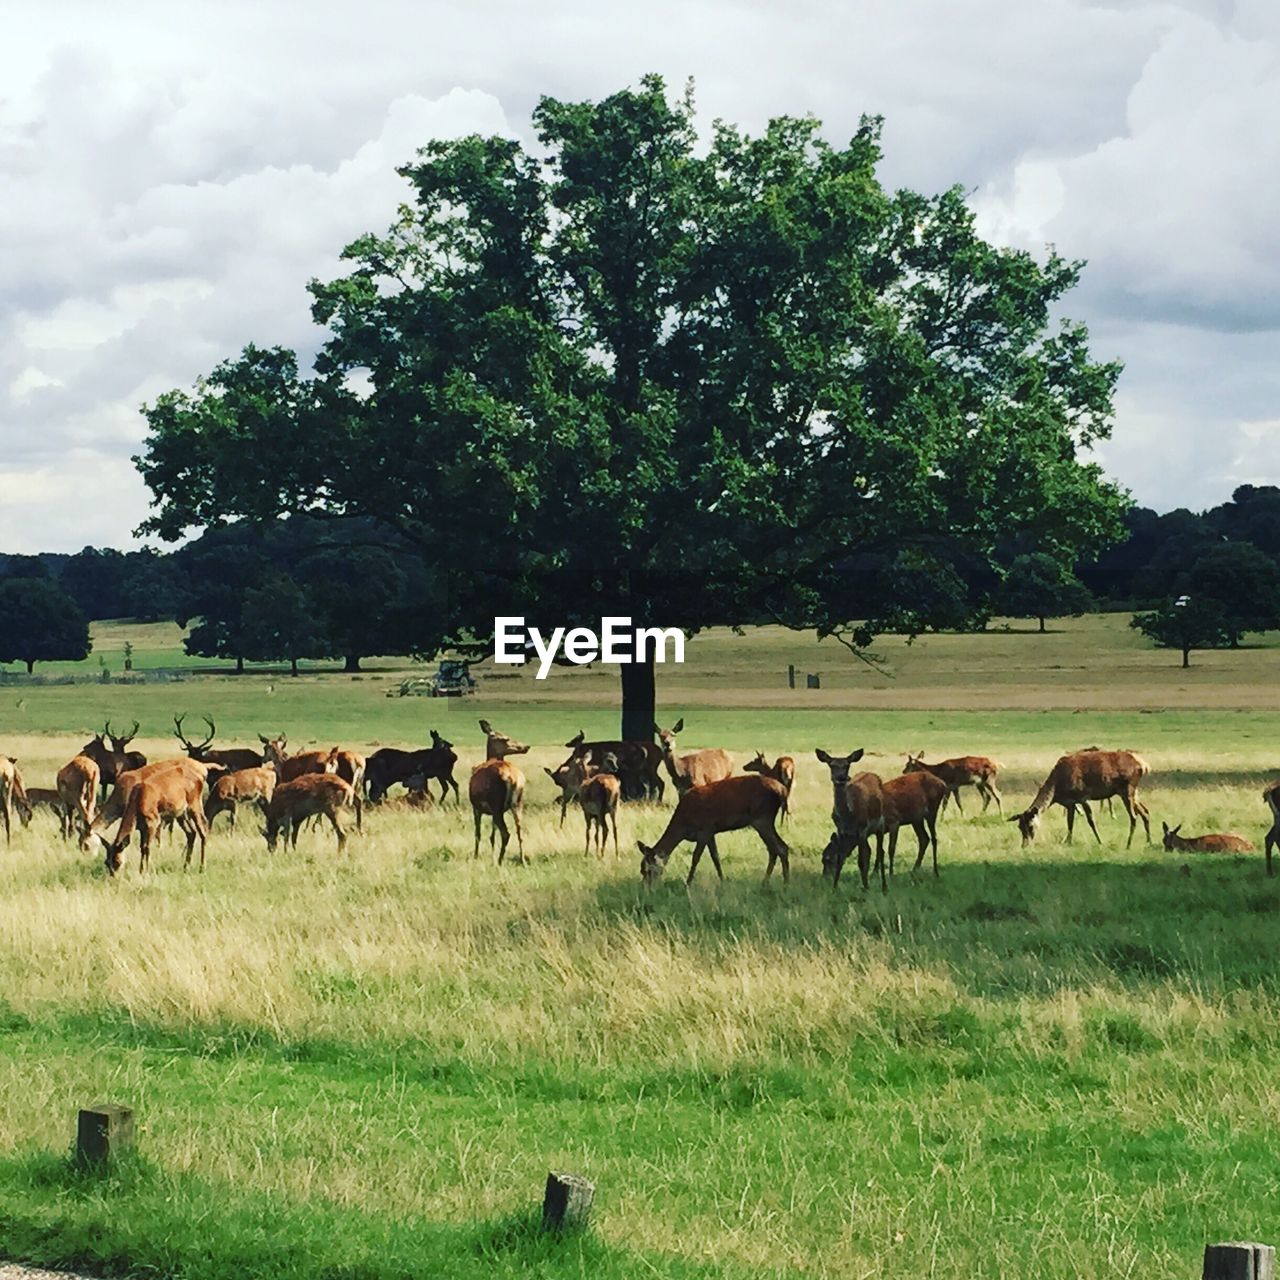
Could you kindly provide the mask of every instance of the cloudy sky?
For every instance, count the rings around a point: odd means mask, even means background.
[[[305,281],[335,272],[337,250],[361,231],[384,229],[406,191],[393,170],[429,138],[483,132],[525,136],[537,96],[600,97],[655,69],[676,86],[695,76],[700,115],[758,128],[774,114],[816,114],[834,141],[845,142],[863,111],[886,117],[883,181],[930,191],[962,183],[989,238],[1090,261],[1067,311],[1090,324],[1096,354],[1125,360],[1114,435],[1101,459],[1143,504],[1211,506],[1243,481],[1280,483],[1280,13],[1276,0],[828,0],[652,0],[648,3],[383,0],[291,6],[233,1],[114,5],[68,0],[42,7],[0,0],[6,34],[0,64],[0,551],[75,550],[86,544],[128,546],[148,498],[129,461],[143,434],[137,406],[172,386],[183,386],[249,341],[314,349]]]

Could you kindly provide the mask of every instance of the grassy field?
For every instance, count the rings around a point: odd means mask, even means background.
[[[235,836],[217,823],[205,875],[181,874],[176,847],[153,857],[154,875],[104,881],[99,863],[62,846],[41,816],[0,857],[0,1253],[124,1274],[194,1277],[613,1276],[933,1276],[1193,1274],[1207,1238],[1280,1239],[1279,1175],[1269,1141],[1280,1119],[1277,929],[1280,883],[1263,875],[1262,856],[1168,855],[1103,815],[1104,844],[1064,845],[1061,811],[1051,811],[1040,843],[1023,852],[1014,827],[970,801],[941,826],[941,878],[911,876],[902,856],[889,895],[821,882],[817,855],[828,829],[829,785],[811,750],[865,747],[877,772],[898,773],[906,749],[997,757],[1007,814],[1025,804],[1059,753],[1096,743],[1140,750],[1154,769],[1145,792],[1154,819],[1261,838],[1269,820],[1259,791],[1280,769],[1273,730],[1280,648],[1199,655],[1191,672],[1141,643],[1118,618],[1089,617],[1042,637],[1023,630],[885,644],[883,672],[809,638],[771,630],[700,636],[659,682],[663,724],[685,716],[687,744],[797,756],[792,885],[761,885],[765,854],[752,834],[724,838],[725,885],[705,862],[688,893],[682,851],[654,894],[641,889],[634,841],[660,832],[667,809],[632,807],[621,816],[622,859],[583,857],[580,818],[558,829],[545,774],[579,726],[600,737],[616,731],[614,678],[591,670],[484,680],[477,698],[449,701],[384,697],[407,664],[379,661],[365,677],[200,674],[167,684],[0,687],[0,749],[19,757],[28,783],[43,785],[103,718],[143,723],[138,745],[156,757],[172,750],[171,715],[211,713],[227,741],[287,728],[293,743],[420,743],[437,726],[470,765],[482,752],[479,715],[530,743],[525,867],[473,860],[470,812],[379,811],[339,863],[330,837],[304,832],[297,852],[271,857],[248,814]],[[81,1174],[65,1158],[76,1107],[105,1097],[136,1107],[142,1156],[107,1178]],[[576,1168],[598,1183],[593,1232],[564,1242],[540,1239],[531,1214],[549,1167]],[[175,634],[134,628],[135,661],[170,667]],[[821,690],[787,690],[786,664],[822,674]],[[122,643],[123,628],[101,625],[96,648]]]

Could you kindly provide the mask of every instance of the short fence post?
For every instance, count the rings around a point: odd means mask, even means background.
[[[543,1227],[544,1231],[567,1232],[577,1231],[586,1227],[594,1195],[594,1184],[585,1178],[571,1173],[552,1171],[548,1176],[544,1197],[543,1214]]]
[[[795,675],[796,671],[794,664],[788,664],[788,682],[789,688],[794,689],[796,685]]]
[[[1226,1242],[1205,1246],[1202,1280],[1275,1280],[1275,1251],[1272,1246],[1249,1242]]]
[[[79,1161],[89,1164],[103,1164],[133,1147],[135,1133],[132,1109],[112,1104],[100,1104],[78,1112],[76,1154]]]

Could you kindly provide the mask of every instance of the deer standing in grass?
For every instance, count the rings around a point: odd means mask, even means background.
[[[208,767],[193,761],[183,761],[188,767],[162,768],[146,774],[144,770],[128,771],[122,778],[134,778],[115,839],[108,844],[105,859],[108,873],[113,875],[119,870],[134,829],[139,829],[140,851],[139,874],[147,871],[152,843],[157,839],[162,823],[172,821],[184,831],[187,841],[183,865],[184,872],[189,867],[196,839],[200,844],[200,872],[204,870],[208,829],[203,812],[203,793]]]
[[[391,786],[402,783],[429,796],[425,784],[433,779],[440,783],[442,804],[452,790],[455,800],[460,800],[459,787],[452,774],[458,759],[452,745],[433,729],[431,733],[432,747],[411,751],[394,748],[381,748],[370,755],[366,763],[365,779],[370,803],[380,803]]]
[[[110,794],[83,832],[80,845],[83,852],[92,851],[95,834],[104,845],[110,844],[102,833],[109,825],[122,819],[133,791],[142,780],[170,771],[178,771],[207,785],[210,778],[215,778],[222,773],[221,767],[182,757],[149,763],[141,768],[120,773]],[[172,826],[172,820],[167,820],[165,825]]]
[[[854,848],[858,849],[859,871],[864,889],[868,888],[871,864],[870,835],[877,837],[876,867],[880,875],[883,890],[887,891],[884,852],[884,836],[887,830],[884,785],[878,776],[869,772],[851,775],[851,766],[863,757],[865,750],[859,749],[844,756],[833,756],[821,749],[815,749],[816,757],[829,768],[833,789],[833,806],[832,819],[835,829],[823,853],[823,874],[832,880],[833,889],[837,886],[845,861]]]
[[[1002,814],[1002,798],[996,786],[1000,764],[988,758],[973,756],[951,758],[932,764],[925,763],[922,752],[914,756],[908,753],[904,774],[926,771],[940,778],[947,785],[947,793],[942,806],[944,810],[948,799],[954,799],[957,811],[963,813],[959,793],[961,787],[973,785],[982,797],[982,813],[986,812],[992,800]]]
[[[17,759],[0,754],[0,817],[3,821],[5,830],[6,844],[10,843],[12,816],[16,809],[21,820],[24,811],[27,815],[24,823],[29,820],[29,809],[23,788],[20,774],[17,769]]]
[[[1163,833],[1163,846],[1166,851],[1173,851],[1223,853],[1239,853],[1255,851],[1255,846],[1247,839],[1234,833],[1213,833],[1200,836],[1184,837],[1180,836],[1181,824],[1171,828],[1166,823],[1162,823]]]
[[[292,849],[296,850],[299,831],[303,822],[312,817],[327,819],[337,836],[337,851],[340,856],[344,852],[347,837],[341,819],[344,810],[355,808],[356,796],[350,784],[332,772],[304,773],[291,781],[278,783],[266,808],[266,824],[264,832],[269,852],[274,852],[281,833]]]
[[[63,835],[69,837],[78,814],[82,827],[83,838],[86,842],[94,825],[96,802],[101,777],[99,767],[92,757],[80,753],[60,769],[56,777],[57,790],[61,798],[64,818]]]
[[[214,748],[210,746],[216,734],[216,724],[210,716],[202,716],[209,731],[208,735],[202,743],[194,743],[185,737],[182,726],[185,715],[174,717],[175,729],[174,733],[190,758],[203,763],[219,765],[231,772],[246,769],[262,767],[266,762],[263,754],[250,748]]]
[[[238,804],[255,802],[265,814],[277,784],[277,775],[273,768],[265,765],[260,767],[237,770],[220,775],[209,784],[205,802],[205,819],[209,828],[218,814],[228,811],[231,828],[235,830]]]
[[[309,773],[337,773],[340,750],[336,745],[328,750],[314,750],[287,754],[287,736],[282,734],[273,739],[258,735],[264,746],[264,763],[274,768],[280,782],[287,782]]]
[[[1270,809],[1273,817],[1273,824],[1265,838],[1266,871],[1269,876],[1273,874],[1272,857],[1273,849],[1280,849],[1280,780],[1272,783],[1263,791],[1263,797]]]
[[[79,754],[89,757],[97,765],[99,772],[99,782],[104,798],[107,788],[115,782],[118,774],[143,766],[148,762],[146,756],[139,752],[131,752],[126,749],[137,733],[139,726],[136,720],[125,736],[113,735],[109,719],[102,730],[82,747]]]
[[[938,877],[937,819],[950,791],[946,782],[929,770],[897,776],[883,783],[883,791],[886,807],[886,826],[888,830],[888,853],[889,873],[893,873],[899,832],[904,826],[913,829],[918,839],[918,853],[912,871],[919,871],[927,850],[932,846],[933,874]]]
[[[683,794],[693,787],[729,778],[733,770],[733,762],[728,753],[720,749],[706,749],[679,756],[675,755],[676,735],[683,731],[684,726],[682,717],[670,730],[663,730],[655,724],[654,731],[658,736],[663,762],[679,794]]]
[[[1149,812],[1137,795],[1139,782],[1150,771],[1146,762],[1132,752],[1091,750],[1065,755],[1058,760],[1028,809],[1008,819],[1019,825],[1024,847],[1036,837],[1043,813],[1054,803],[1066,808],[1067,842],[1072,842],[1075,809],[1080,806],[1096,839],[1101,842],[1089,803],[1115,796],[1119,797],[1129,817],[1130,829],[1127,847],[1131,847],[1137,823],[1140,818],[1150,842]]]
[[[763,776],[770,777],[779,782],[787,793],[788,803],[783,812],[784,821],[790,813],[790,797],[793,789],[795,777],[795,762],[792,756],[779,756],[773,765],[769,765],[763,753],[757,752],[755,758],[743,766],[743,773],[758,773]]]
[[[612,822],[615,851],[615,857],[620,857],[617,832],[617,810],[622,794],[621,782],[617,774],[618,761],[612,753],[607,753],[600,767],[589,764],[581,755],[575,755],[556,770],[544,770],[562,789],[562,821],[567,802],[565,796],[577,801],[584,815],[585,829],[585,852],[590,854],[593,825],[598,833],[598,857],[604,858],[608,827]]]
[[[664,832],[651,847],[639,841],[638,846],[642,854],[641,876],[650,888],[662,877],[672,851],[683,841],[692,841],[694,845],[686,886],[691,883],[704,849],[708,850],[719,880],[724,879],[715,839],[718,834],[750,827],[758,833],[770,854],[764,880],[769,879],[775,864],[780,861],[784,883],[789,881],[789,848],[776,830],[776,822],[786,803],[786,793],[781,784],[771,778],[744,775],[692,786],[680,798]]]
[[[660,802],[665,794],[665,785],[660,772],[663,761],[662,750],[655,742],[640,740],[610,740],[586,741],[583,729],[564,745],[572,751],[574,756],[581,756],[587,764],[601,768],[608,753],[617,759],[617,775],[621,781],[624,799],[639,799]]]
[[[497,854],[497,864],[503,863],[510,837],[505,816],[508,811],[512,814],[516,831],[519,861],[524,864],[521,821],[525,778],[521,770],[507,761],[505,756],[528,753],[530,747],[495,730],[486,719],[478,722],[486,737],[486,760],[473,768],[469,781],[469,798],[473,812],[475,840],[473,857],[479,858],[482,816],[486,814],[491,818],[490,845],[493,849],[496,834],[501,834],[501,844]]]

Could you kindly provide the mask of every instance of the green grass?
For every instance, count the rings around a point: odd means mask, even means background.
[[[1280,886],[1253,856],[1168,855],[1103,815],[1101,849],[1083,831],[1066,847],[1058,809],[1030,850],[994,813],[944,819],[940,879],[908,874],[908,835],[888,896],[846,883],[833,895],[817,873],[831,796],[812,746],[879,752],[866,763],[888,776],[908,748],[998,757],[1007,812],[1027,800],[1059,753],[1096,742],[1140,750],[1154,767],[1146,793],[1155,820],[1260,837],[1269,820],[1258,792],[1274,768],[1274,647],[1211,655],[1190,676],[1134,642],[1120,619],[1088,618],[1049,636],[937,637],[891,653],[895,679],[850,664],[824,671],[821,691],[785,689],[786,661],[811,670],[822,645],[776,632],[698,637],[686,668],[662,674],[662,722],[685,715],[689,745],[793,753],[798,760],[792,885],[761,887],[764,852],[750,833],[724,838],[725,885],[705,862],[687,893],[683,851],[653,894],[642,891],[633,841],[660,832],[667,809],[636,807],[622,814],[623,858],[584,858],[577,815],[560,832],[544,774],[574,731],[615,731],[609,676],[587,671],[485,682],[474,700],[386,699],[387,679],[198,676],[170,685],[8,687],[0,692],[0,749],[19,755],[28,782],[44,783],[102,717],[143,721],[142,747],[160,755],[173,711],[212,712],[228,740],[286,727],[294,741],[415,742],[433,725],[457,742],[464,766],[480,758],[479,715],[530,741],[526,867],[472,860],[469,812],[376,812],[343,863],[318,831],[271,859],[248,814],[234,836],[218,821],[205,875],[183,875],[174,846],[153,857],[154,875],[104,882],[98,864],[60,845],[42,816],[0,856],[0,1254],[118,1274],[364,1278],[414,1275],[693,1276],[1005,1275],[1032,1266],[1045,1277],[1193,1272],[1207,1238],[1280,1238],[1272,1138],[1280,1112],[1276,939]],[[138,1109],[141,1157],[106,1179],[85,1175],[66,1159],[76,1107],[107,1097]],[[598,1183],[593,1231],[578,1239],[543,1240],[533,1211],[549,1167],[579,1169]],[[1006,645],[1045,644],[1015,664]]]

